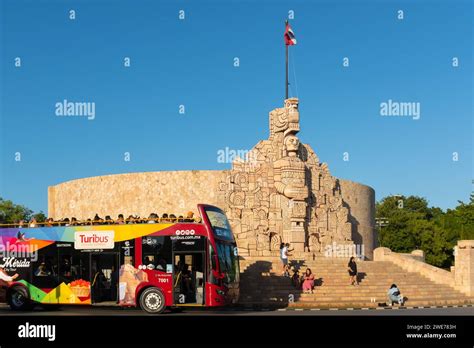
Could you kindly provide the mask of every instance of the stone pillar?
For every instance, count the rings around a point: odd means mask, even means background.
[[[455,252],[455,286],[469,296],[474,296],[474,240],[460,240],[457,244]]]
[[[415,250],[411,252],[412,257],[422,262],[425,262],[425,254],[423,250]]]
[[[389,248],[385,247],[379,247],[373,250],[373,261],[386,261],[386,256],[390,255],[392,252]]]
[[[296,224],[292,226],[291,235],[291,249],[294,249],[294,251],[304,251],[304,248],[306,239],[305,237],[306,235],[303,223],[299,224],[301,225],[296,225]]]

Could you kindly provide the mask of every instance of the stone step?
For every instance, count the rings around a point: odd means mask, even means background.
[[[269,308],[273,307],[282,308],[305,308],[309,309],[314,308],[318,308],[322,309],[327,308],[375,308],[380,307],[378,303],[387,303],[386,299],[374,302],[366,301],[349,301],[327,302],[310,302],[298,303],[300,302],[289,303],[281,301],[253,301],[241,302],[240,305],[256,308]],[[406,307],[420,307],[439,306],[462,305],[472,305],[474,302],[451,300],[438,300],[434,301],[406,301],[404,305]],[[398,308],[401,306],[395,305],[393,306]]]
[[[247,304],[251,303],[255,304],[310,308],[339,307],[376,307],[379,302],[387,302],[387,290],[392,283],[396,283],[409,304],[415,306],[461,304],[472,303],[473,299],[469,298],[447,285],[440,285],[417,273],[404,271],[401,267],[389,262],[374,262],[370,261],[358,262],[358,267],[360,286],[356,287],[349,285],[349,276],[347,270],[347,259],[319,258],[315,260],[290,260],[290,265],[300,270],[300,276],[306,268],[311,268],[316,279],[316,286],[313,294],[302,293],[301,289],[294,288],[290,278],[281,276],[282,268],[281,262],[277,256],[266,262],[246,260],[241,264],[241,303]],[[294,302],[288,304],[289,294],[293,295]],[[372,302],[374,298],[376,303]]]
[[[356,301],[361,302],[371,302],[371,299],[374,299],[379,302],[386,301],[389,299],[385,296],[376,296],[342,297],[327,297],[297,298],[293,298],[277,296],[246,296],[241,299],[241,302],[250,301],[267,301],[290,302],[289,300],[292,299],[291,303],[292,302],[296,303],[305,302],[312,302],[316,303],[321,302],[352,302]],[[434,301],[456,301],[466,303],[470,303],[474,301],[468,298],[444,297],[436,297],[414,296],[403,296],[408,301],[423,301],[427,302]]]
[[[385,280],[371,279],[359,279],[360,286],[389,286],[393,283],[397,283],[399,287],[403,285],[408,286],[414,286],[418,287],[429,286],[433,286],[438,287],[437,285],[433,285],[433,283],[425,281],[421,281],[416,284],[412,284],[415,280],[412,281],[403,279],[391,279]],[[251,282],[265,282],[265,284],[261,284],[261,286],[268,285],[281,285],[283,286],[292,285],[291,281],[285,282],[276,279],[248,278],[242,279],[241,277],[241,282],[244,283],[243,280]],[[350,286],[349,279],[340,280],[336,279],[329,280],[327,279],[319,280],[315,280],[316,286],[326,286],[333,285],[346,286]],[[446,285],[440,285],[441,288],[452,288]]]
[[[344,286],[319,286],[313,289],[314,291],[323,292],[339,292],[343,293],[360,292],[387,292],[389,287],[385,286],[366,286],[362,285],[358,287],[363,289],[351,289],[351,285],[346,285]],[[443,293],[454,293],[459,295],[455,289],[447,288],[438,288],[434,286],[428,287],[418,288],[415,286],[407,286],[400,286],[401,293],[402,292],[425,291],[430,293],[434,292]],[[302,288],[277,286],[262,286],[254,290],[259,292],[280,291],[285,291],[290,292],[301,291]],[[241,286],[241,291],[250,291],[253,289],[248,286]]]
[[[313,290],[313,294],[308,294],[304,293],[300,290],[295,289],[294,291],[289,290],[276,290],[269,292],[264,289],[260,291],[256,290],[249,291],[241,290],[241,296],[254,295],[263,295],[268,294],[285,296],[291,294],[302,297],[315,295],[316,296],[330,296],[334,295],[341,296],[375,296],[373,295],[382,296],[387,296],[387,292],[382,290],[382,291],[373,290],[357,291],[352,292],[319,290]],[[445,291],[440,292],[436,291],[418,290],[413,290],[409,291],[402,291],[402,294],[407,296],[410,295],[439,296],[454,297],[452,296],[459,297],[459,294],[451,292]],[[461,297],[467,297],[466,295]]]

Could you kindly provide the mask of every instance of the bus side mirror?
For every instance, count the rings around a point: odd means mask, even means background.
[[[219,279],[223,279],[225,278],[225,274],[221,272],[219,272],[216,270],[212,270],[212,273],[215,278],[221,280]]]

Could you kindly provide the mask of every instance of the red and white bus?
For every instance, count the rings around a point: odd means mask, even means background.
[[[209,307],[223,306],[237,302],[239,293],[239,273],[238,250],[228,221],[223,211],[215,206],[199,204],[197,208],[201,216],[200,222],[172,222],[46,227],[22,228],[18,227],[0,228],[0,301],[6,301],[14,311],[31,309],[35,304],[51,305],[74,304],[83,305],[106,304],[131,307],[139,307],[149,313],[162,313],[165,309],[186,306]]]

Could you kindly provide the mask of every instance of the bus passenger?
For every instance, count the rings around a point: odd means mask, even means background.
[[[167,264],[166,260],[162,257],[160,255],[160,257],[157,263],[156,269],[158,270],[165,271],[166,269],[166,264]]]
[[[194,217],[193,219],[194,213],[192,211],[188,211],[186,215],[186,217],[184,221],[185,222],[194,222]]]
[[[117,221],[116,219],[116,224],[122,225],[120,224],[125,224],[124,218],[123,214],[119,214],[118,217]]]
[[[30,220],[29,227],[31,228],[35,228],[37,224],[37,222],[35,218],[34,217]]]
[[[64,277],[71,277],[71,265],[68,257],[64,257],[63,260],[63,262],[60,267],[60,274]]]
[[[114,222],[111,217],[112,216],[108,215],[105,218],[105,223],[106,225],[110,225],[114,224]]]
[[[97,225],[101,224],[102,218],[101,219],[97,213],[96,214],[93,220],[93,224],[96,225]]]
[[[151,213],[148,218],[147,224],[148,223],[157,223],[158,221],[158,215],[155,213]]]
[[[35,273],[35,276],[41,277],[45,276],[49,276],[51,272],[47,271],[45,262],[42,262]]]

